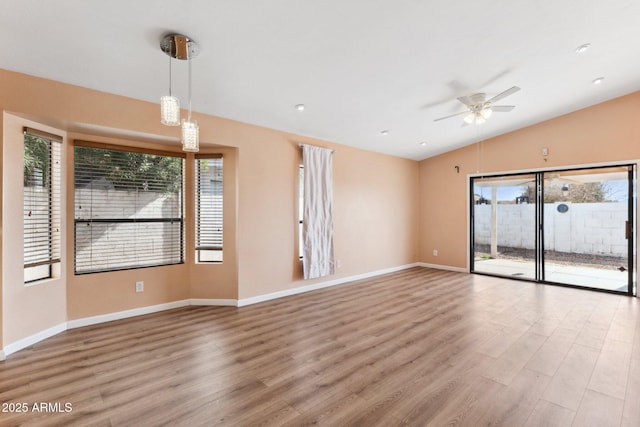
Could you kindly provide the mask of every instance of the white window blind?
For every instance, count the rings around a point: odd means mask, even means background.
[[[145,150],[80,141],[76,141],[74,149],[75,247],[75,273],[79,274],[182,263],[184,258],[183,171],[185,154]]]
[[[198,262],[221,262],[223,258],[223,161],[222,155],[214,154],[196,154],[196,161],[196,253]]]
[[[24,220],[24,279],[25,283],[52,277],[52,265],[60,262],[60,233],[61,213],[60,209],[61,173],[61,137],[53,135],[33,129],[24,128],[23,192]]]

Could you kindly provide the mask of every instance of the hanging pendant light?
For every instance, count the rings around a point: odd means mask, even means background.
[[[195,121],[189,121],[182,119],[182,125],[181,130],[182,136],[181,140],[183,148],[183,151],[190,152],[195,152],[199,151],[199,127]]]
[[[192,109],[191,104],[191,59],[197,55],[198,51],[198,45],[187,36],[176,34],[170,34],[162,38],[160,45],[161,50],[170,56],[170,66],[171,64],[171,59],[187,60],[188,64],[188,91],[189,103],[188,118],[180,121],[179,100],[175,97],[171,96],[171,65],[170,68],[170,93],[168,97],[166,96],[161,97],[161,123],[173,126],[181,125],[181,140],[184,151],[197,152],[199,149],[199,129],[196,121],[191,118]]]
[[[191,57],[189,56],[187,60],[188,62],[188,86],[189,108],[187,120],[182,119],[182,139],[183,151],[195,152],[199,151],[199,128],[196,121],[192,119],[191,115],[192,111],[191,98],[191,83],[192,79],[191,66]]]
[[[178,98],[172,95],[172,84],[171,61],[172,57],[169,55],[169,95],[165,95],[160,97],[161,115],[161,123],[168,126],[176,126],[180,125],[180,103]]]
[[[160,103],[161,105],[161,123],[167,126],[176,126],[180,125],[180,107],[179,100],[176,96],[167,95],[161,97]]]

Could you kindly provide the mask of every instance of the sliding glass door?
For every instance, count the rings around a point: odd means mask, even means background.
[[[503,176],[472,179],[472,208],[473,214],[472,243],[472,270],[477,272],[529,279],[536,279],[536,241],[535,237],[536,219],[536,198],[531,195],[535,193],[536,174],[520,174]]]
[[[544,243],[543,247],[544,273],[544,281],[628,293],[633,270],[633,251],[631,227],[633,220],[632,199],[633,179],[631,167],[616,167],[562,171],[544,174],[543,196],[544,200]]]
[[[590,168],[471,178],[471,268],[472,272],[629,294],[634,294],[635,247],[634,243],[635,203],[635,168],[632,164],[612,167]]]

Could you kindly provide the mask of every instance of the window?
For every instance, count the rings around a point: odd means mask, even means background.
[[[223,161],[222,155],[208,154],[197,154],[196,159],[196,240],[195,244],[197,262],[222,262],[223,258]]]
[[[53,276],[53,265],[60,262],[60,216],[61,166],[60,159],[62,138],[29,128],[24,130],[23,192],[24,220],[24,283],[50,278]]]
[[[181,153],[152,151],[80,141],[76,141],[74,149],[75,217],[75,273],[79,274],[182,263],[184,259],[183,170],[185,156]]]

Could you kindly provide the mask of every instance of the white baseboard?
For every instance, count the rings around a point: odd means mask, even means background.
[[[375,271],[341,278],[332,280],[299,287],[276,292],[238,300],[237,306],[241,307],[262,302],[293,295],[334,286],[368,278],[403,270],[418,266],[419,266],[418,262],[417,263],[409,264]]]
[[[190,305],[190,300],[181,300],[173,302],[138,308],[118,312],[95,316],[73,320],[67,322],[67,329],[71,329],[102,323],[148,314],[188,306]]]
[[[469,270],[466,268],[456,267],[443,265],[418,262],[417,266],[436,269],[445,270],[464,273],[469,273]]]
[[[195,306],[234,306],[234,307],[238,305],[238,301],[235,299],[190,299],[190,305]]]
[[[59,333],[64,332],[67,328],[67,323],[62,323],[52,327],[25,338],[19,340],[5,346],[2,352],[2,361],[7,356],[18,351],[33,345],[41,341],[51,337]]]
[[[445,269],[464,272],[464,269],[420,263],[409,264],[341,278],[257,296],[238,300],[232,299],[189,299],[133,309],[73,320],[61,324],[7,345],[0,353],[0,361],[9,355],[69,329],[73,329],[157,312],[188,306],[235,306],[240,307],[297,294],[348,283],[385,274],[396,272],[418,266]]]

